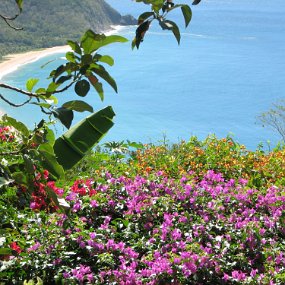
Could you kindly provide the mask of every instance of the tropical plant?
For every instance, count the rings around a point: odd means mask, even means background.
[[[117,86],[115,81],[105,69],[104,64],[112,66],[115,60],[109,55],[101,55],[98,51],[105,46],[117,42],[122,43],[128,41],[119,35],[106,36],[102,34],[97,34],[88,29],[79,42],[69,40],[67,42],[71,49],[66,55],[66,62],[51,72],[49,76],[50,82],[47,87],[35,88],[39,80],[33,77],[27,81],[25,90],[0,82],[0,88],[10,90],[28,97],[26,101],[21,104],[17,104],[0,93],[0,98],[13,107],[21,107],[27,104],[33,104],[39,106],[43,113],[49,116],[53,116],[61,122],[66,128],[70,128],[75,112],[94,112],[93,107],[83,100],[76,100],[65,102],[62,106],[57,107],[58,100],[56,96],[73,87],[76,94],[80,97],[86,97],[91,87],[95,89],[101,100],[105,100],[103,86],[100,80],[102,79],[106,82],[117,92]],[[6,170],[5,175],[10,178],[4,182],[13,180],[14,172],[30,173],[24,170],[28,162],[30,170],[36,157],[43,167],[48,169],[53,178],[61,178],[65,170],[70,168],[84,156],[101,138],[114,125],[111,121],[115,114],[110,106],[85,119],[56,140],[45,122],[40,122],[31,135],[23,124],[5,115],[2,124],[12,126],[17,132],[23,142],[23,147],[16,153],[23,156],[21,166],[15,171],[13,167]],[[172,30],[178,42],[180,41],[179,29],[175,23],[166,20],[166,15],[175,8],[181,8],[187,26],[191,20],[192,10],[187,4],[174,5],[172,1],[156,0],[143,1],[151,6],[152,12],[143,13],[139,18],[135,41],[135,44],[138,48],[146,29],[141,27],[149,26],[152,20],[157,19],[162,27]],[[13,21],[16,17],[2,17],[9,26],[14,27],[9,21]],[[23,0],[15,0],[21,13]],[[31,142],[37,147],[33,149],[31,158],[29,146]],[[31,182],[31,180],[21,177],[21,182]],[[37,138],[40,132],[40,139],[35,142],[30,138]],[[88,136],[82,135],[87,132]]]

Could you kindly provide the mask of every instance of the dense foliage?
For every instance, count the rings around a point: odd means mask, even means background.
[[[87,29],[91,29],[96,32],[100,32],[104,30],[110,29],[110,25],[127,24],[133,24],[132,18],[125,18],[130,21],[127,23],[123,17],[103,0],[75,0],[71,1],[53,0],[38,1],[36,0],[29,0],[24,3],[25,7],[22,12],[12,25],[23,28],[21,31],[11,29],[6,25],[4,21],[0,21],[0,57],[8,54],[30,50],[34,49],[51,47],[66,44],[66,39],[77,40]],[[0,14],[10,15],[12,16],[18,13],[15,6],[11,0],[0,0]]]
[[[16,184],[2,187],[0,208],[2,218],[1,231],[2,259],[0,272],[1,280],[7,284],[41,280],[46,284],[259,284],[285,284],[285,223],[284,214],[285,206],[283,165],[285,152],[282,146],[267,154],[260,149],[253,152],[229,138],[221,139],[209,137],[203,142],[194,137],[189,141],[176,144],[145,145],[133,143],[107,143],[105,148],[93,152],[68,173],[69,178],[56,183],[50,179],[48,171],[39,168],[34,171],[34,190],[29,204],[30,209],[23,207],[25,191]],[[1,130],[1,148],[17,149],[17,134],[7,127]],[[55,205],[48,191],[53,191],[59,198],[60,205]],[[6,156],[4,160],[9,163],[10,157]]]

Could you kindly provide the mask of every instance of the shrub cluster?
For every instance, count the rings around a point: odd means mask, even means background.
[[[41,201],[32,194],[25,208],[9,202],[22,189],[17,185],[10,184],[1,187],[0,212],[2,218],[0,243],[1,247],[0,279],[3,284],[21,284],[25,281],[33,280],[47,284],[118,284],[122,285],[151,284],[257,284],[285,284],[285,193],[283,176],[284,168],[284,149],[280,148],[268,153],[258,150],[252,153],[228,138],[220,140],[213,136],[202,142],[193,137],[190,141],[170,146],[165,145],[147,145],[123,155],[126,150],[107,153],[101,150],[91,154],[68,175],[74,179],[55,182],[50,180],[49,172],[37,168],[34,182],[41,193],[46,193],[47,188],[57,195],[59,203],[55,203],[53,195],[44,196]],[[2,139],[1,147],[7,148],[7,140]]]

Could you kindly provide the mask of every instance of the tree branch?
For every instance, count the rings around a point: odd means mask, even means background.
[[[20,104],[16,104],[12,102],[7,99],[1,94],[0,93],[0,98],[4,101],[10,105],[14,107],[21,107],[27,104],[31,101],[32,98],[30,98],[26,101]]]
[[[17,27],[13,26],[10,22],[9,24],[9,21],[13,21],[20,15],[18,14],[17,14],[13,17],[3,16],[5,15],[0,14],[0,18],[3,19],[8,26],[15,30],[23,30],[23,28],[21,27]]]
[[[4,83],[0,83],[0,88],[3,88],[15,91],[22,94],[26,95],[30,97],[38,97],[40,95],[45,95],[43,94],[39,94],[26,91],[15,87]]]
[[[48,94],[46,93],[35,93],[27,91],[24,90],[10,85],[4,83],[0,83],[0,88],[3,88],[15,91],[16,92],[26,95],[30,97],[38,98],[40,96],[45,96]],[[75,82],[76,81],[72,81],[72,82],[63,88],[52,92],[50,93],[54,94],[61,93],[65,91],[71,87]]]

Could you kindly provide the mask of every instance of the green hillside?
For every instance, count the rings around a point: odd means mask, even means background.
[[[86,29],[90,28],[97,32],[108,29],[113,24],[129,24],[130,17],[123,17],[115,10],[103,0],[74,0],[70,1],[62,0],[30,0],[24,2],[23,12],[13,23],[14,26],[23,28],[23,31],[17,31],[10,28],[6,25],[4,21],[0,19],[0,58],[7,54],[25,51],[33,49],[50,47],[65,44],[67,39],[78,39]],[[6,15],[12,16],[18,13],[16,6],[12,0],[0,0],[0,13]]]

